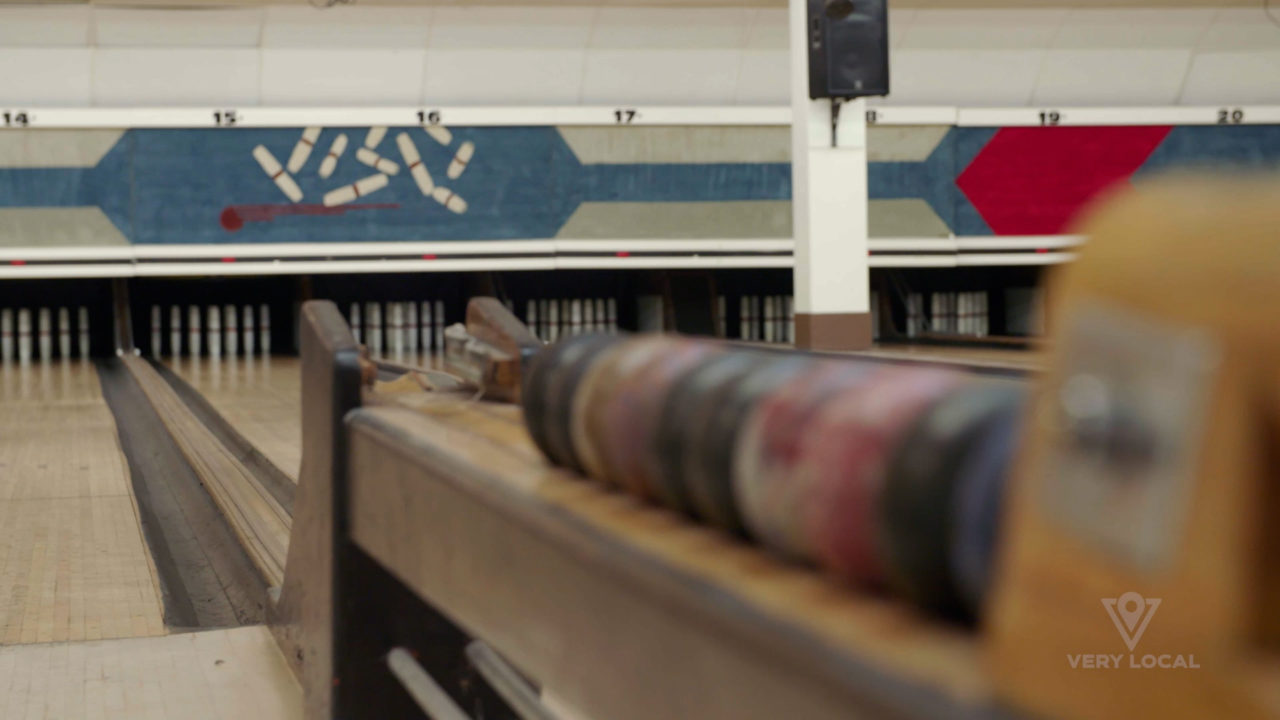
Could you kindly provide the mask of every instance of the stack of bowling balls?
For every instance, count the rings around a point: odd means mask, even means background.
[[[523,400],[526,423],[537,446],[554,463],[761,544],[780,555],[820,566],[857,585],[888,589],[935,613],[963,620],[975,620],[986,592],[1004,481],[1014,448],[1025,392],[1020,384],[926,366],[906,366],[745,349],[714,341],[663,335],[607,336],[582,334],[547,347],[532,359],[524,375]]]

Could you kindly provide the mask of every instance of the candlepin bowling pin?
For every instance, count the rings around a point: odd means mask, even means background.
[[[368,131],[364,143],[364,147],[372,150],[380,144],[384,137],[387,131],[387,127],[371,127]]]
[[[346,134],[339,134],[333,141],[328,152],[320,165],[318,173],[319,177],[324,178],[330,177],[336,168],[337,162],[347,148],[348,140]]]
[[[465,171],[474,154],[474,144],[470,141],[465,141],[460,146],[457,152],[447,168],[447,177],[451,179],[457,179]]]
[[[452,134],[446,127],[439,125],[429,125],[424,127],[425,132],[440,144],[447,147],[452,143]]]
[[[297,184],[265,146],[259,145],[253,149],[252,154],[264,171],[275,183],[280,190],[294,203],[301,201],[303,194]]]
[[[422,164],[420,154],[407,133],[401,132],[396,137],[396,142],[405,163],[416,184],[424,196],[431,196],[435,186],[433,181],[426,167]]]
[[[188,307],[187,328],[188,353],[191,358],[199,357],[201,353],[201,318],[200,307],[193,305]]]
[[[356,158],[359,162],[388,175],[396,175],[400,167],[394,161],[384,158],[374,151],[366,147],[357,149]]]
[[[439,203],[451,211],[457,214],[465,213],[467,209],[467,205],[466,201],[451,190],[441,186],[436,186],[432,193],[432,197]]]
[[[300,138],[293,148],[287,164],[288,172],[296,174],[305,164],[321,132],[321,127],[309,127],[304,129]]]
[[[327,208],[348,203],[360,197],[368,195],[388,185],[388,177],[384,174],[376,174],[361,179],[351,184],[338,188],[327,193],[323,197],[323,203]]]

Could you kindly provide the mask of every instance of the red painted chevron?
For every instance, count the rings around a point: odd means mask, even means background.
[[[1007,128],[999,130],[956,180],[957,184],[997,235],[1027,235],[1056,234],[1064,231],[1081,208],[1099,193],[1118,182],[1127,182],[1173,128],[1166,126],[1146,127],[1087,127]]]

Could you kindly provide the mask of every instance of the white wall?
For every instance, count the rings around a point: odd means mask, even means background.
[[[786,10],[757,8],[495,7],[335,7],[324,11],[304,5],[241,9],[167,10],[64,5],[4,6],[0,6],[0,106],[591,104],[788,104]],[[1280,27],[1268,21],[1261,8],[896,10],[891,13],[893,95],[882,102],[890,104],[1040,105],[1280,104]]]

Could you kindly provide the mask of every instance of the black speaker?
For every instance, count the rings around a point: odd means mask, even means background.
[[[888,33],[887,0],[808,0],[809,58],[810,97],[814,99],[832,97],[846,98],[888,95],[889,89]]]

